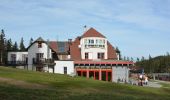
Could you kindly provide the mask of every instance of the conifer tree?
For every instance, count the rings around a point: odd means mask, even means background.
[[[12,40],[10,38],[7,42],[7,51],[11,51],[13,46],[12,44]]]
[[[116,48],[116,52],[119,56],[119,60],[122,60],[121,53],[121,52],[117,46]]]
[[[6,54],[5,51],[6,53],[5,47],[6,49],[5,44],[5,34],[3,29],[2,28],[0,35],[0,64],[4,64],[5,63],[5,59],[3,58],[7,55]]]
[[[140,60],[137,56],[137,62],[141,61]]]
[[[20,49],[21,51],[25,51],[26,48],[25,47],[23,38],[22,36],[20,43]]]
[[[29,44],[30,46],[33,42],[33,38],[31,37]]]
[[[18,45],[16,41],[13,46],[13,50],[16,51],[18,50]]]

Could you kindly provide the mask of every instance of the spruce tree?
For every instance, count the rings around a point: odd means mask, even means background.
[[[0,39],[0,64],[4,64],[5,63],[5,59],[4,58],[6,55],[5,51],[6,53],[5,47],[6,49],[5,44],[5,34],[3,29],[1,30]]]
[[[24,42],[23,38],[22,36],[20,43],[20,49],[21,51],[25,51],[26,47],[25,49]]]
[[[141,61],[140,60],[137,56],[137,62]]]
[[[29,44],[30,46],[33,42],[33,38],[31,38]]]
[[[119,56],[119,60],[122,60],[121,53],[121,52],[117,46],[116,48],[116,52]]]
[[[7,42],[7,51],[11,51],[13,46],[12,44],[12,40],[10,38]]]
[[[16,41],[13,46],[13,50],[16,51],[18,51],[18,45]]]

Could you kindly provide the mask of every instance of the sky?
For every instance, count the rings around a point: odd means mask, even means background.
[[[143,56],[147,58],[150,54],[153,57],[165,54],[170,51],[170,47],[169,43],[170,39],[170,0],[0,0],[0,28],[5,30],[6,37],[18,42],[19,43],[22,36],[27,47],[31,36],[34,40],[41,36],[45,40],[49,39],[50,40],[66,41],[70,38],[74,40],[78,36],[83,35],[85,24],[88,28],[92,27],[107,37],[108,41],[115,47],[119,48],[122,54],[122,56],[126,56],[135,58]]]

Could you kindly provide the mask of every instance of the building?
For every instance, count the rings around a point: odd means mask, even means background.
[[[27,48],[27,52],[15,52],[9,52],[8,55],[8,61],[18,61],[17,59],[13,60],[11,60],[14,54],[15,54],[15,58],[19,57],[20,59],[25,53],[27,58],[27,62],[26,66],[28,70],[41,71],[52,73],[56,73],[73,75],[75,74],[79,76],[83,76],[89,78],[93,78],[97,80],[111,81],[115,82],[119,81],[126,82],[128,81],[129,73],[129,66],[133,66],[133,62],[119,60],[120,56],[120,52],[115,49],[109,42],[106,37],[97,31],[93,28],[91,28],[85,32],[84,33],[84,34],[78,37],[73,41],[70,39],[67,41],[51,41],[47,40],[47,41],[44,40],[40,37],[35,41]]]

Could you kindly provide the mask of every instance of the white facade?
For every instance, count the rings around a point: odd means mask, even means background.
[[[54,73],[65,74],[69,74],[70,75],[75,73],[74,70],[74,62],[72,61],[55,61],[56,66],[55,64],[54,69]],[[64,73],[64,66],[65,68],[65,72],[67,73]]]
[[[26,59],[28,56],[28,52],[8,52],[8,61],[26,61]]]
[[[41,47],[38,47],[38,43],[37,42],[33,44],[32,44],[30,48],[29,46],[28,53],[28,70],[33,70],[33,58],[37,59],[35,58],[37,58],[37,53],[42,53],[43,55],[43,57],[41,58],[47,59],[48,57],[48,59],[52,58],[52,57],[51,53],[52,55],[51,50],[46,43],[42,42]]]
[[[98,59],[98,53],[104,53],[104,58],[102,59],[106,59],[108,58],[107,51],[108,51],[107,48],[107,40],[106,38],[98,37],[84,37],[86,38],[82,38],[80,41],[80,45],[79,48],[81,48],[81,58],[84,59],[85,59],[85,53],[88,53],[88,59],[96,59],[94,60]]]
[[[112,68],[112,81],[114,82],[118,82],[118,80],[121,82],[128,82],[129,78],[129,70],[128,66],[116,66],[118,67],[115,66],[113,67]]]

